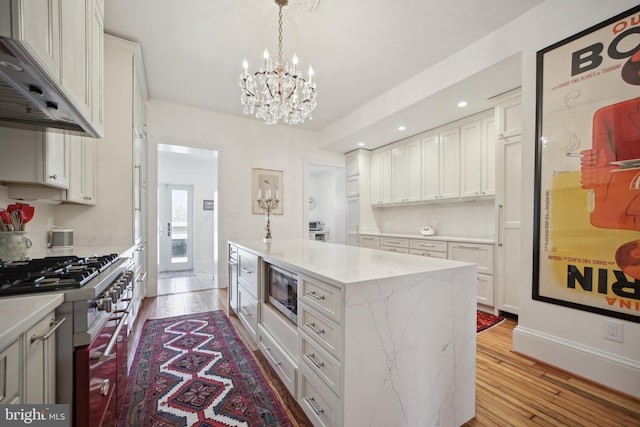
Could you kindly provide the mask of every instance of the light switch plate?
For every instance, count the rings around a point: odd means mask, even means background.
[[[604,338],[609,340],[618,342],[623,344],[623,324],[621,323],[609,320],[605,320],[603,323],[603,334]]]

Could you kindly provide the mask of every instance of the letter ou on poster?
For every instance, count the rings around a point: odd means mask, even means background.
[[[537,52],[537,105],[534,270],[533,299],[598,313],[640,323],[640,5],[619,15]]]

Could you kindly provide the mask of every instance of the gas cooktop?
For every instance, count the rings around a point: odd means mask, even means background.
[[[107,268],[119,257],[116,253],[102,256],[92,256],[84,258],[73,256],[64,256],[48,257],[23,261],[0,262],[0,296],[4,296],[40,292],[54,291],[82,287]]]

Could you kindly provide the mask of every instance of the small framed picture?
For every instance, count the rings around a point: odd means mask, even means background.
[[[203,210],[214,210],[214,200],[203,200]]]
[[[254,168],[252,172],[252,214],[263,214],[264,212],[260,207],[258,200],[263,200],[268,198],[277,199],[278,201],[277,207],[272,212],[272,214],[283,215],[283,202],[284,198],[283,183],[283,171],[264,169]]]

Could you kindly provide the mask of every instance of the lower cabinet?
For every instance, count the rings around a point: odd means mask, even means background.
[[[64,320],[56,322],[55,313],[51,312],[28,330],[6,348],[0,351],[0,404],[51,404],[56,402],[55,389],[56,380],[55,363],[55,330]]]
[[[23,366],[21,352],[22,337],[14,342],[7,348],[0,353],[0,391],[3,391],[0,395],[0,404],[18,404],[22,403],[22,381],[21,374]]]
[[[478,290],[477,303],[483,308],[492,311],[494,304],[494,244],[485,244],[448,242],[448,259],[473,263],[477,265]]]
[[[257,341],[258,319],[258,302],[257,298],[251,291],[246,289],[242,284],[238,288],[238,316],[241,321],[254,340]]]
[[[409,239],[384,237],[380,237],[380,249],[385,251],[403,253],[409,254]]]

